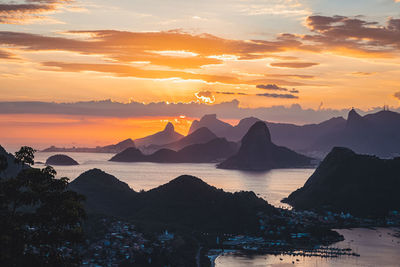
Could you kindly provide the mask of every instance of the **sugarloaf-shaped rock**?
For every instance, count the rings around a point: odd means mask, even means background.
[[[220,168],[227,169],[252,170],[257,171],[268,170],[278,168],[288,168],[310,166],[312,159],[303,155],[297,153],[287,148],[278,146],[272,143],[270,133],[267,126],[264,122],[259,121],[253,125],[242,139],[240,148],[238,153],[217,166]]]
[[[388,159],[381,159],[374,156],[357,154],[348,148],[335,147],[324,159],[313,174],[307,181],[304,186],[291,194],[284,202],[291,204],[295,209],[302,209],[322,211],[329,210],[339,212],[348,212],[357,216],[382,216],[387,215],[389,211],[396,210],[400,210],[400,196],[399,192],[400,184],[400,158]]]
[[[69,156],[61,154],[57,154],[57,155],[50,156],[46,161],[46,165],[62,165],[66,166],[79,165],[79,163]]]
[[[175,142],[182,138],[183,136],[175,131],[174,125],[170,122],[169,121],[163,131],[156,133],[152,135],[134,140],[135,144],[139,147],[143,147],[151,145],[162,145],[170,143]]]

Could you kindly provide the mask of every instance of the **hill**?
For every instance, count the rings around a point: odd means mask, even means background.
[[[110,214],[145,223],[153,223],[188,228],[195,231],[216,231],[230,233],[242,233],[255,231],[259,228],[257,214],[261,211],[272,214],[277,210],[262,199],[257,197],[253,192],[228,193],[207,184],[194,176],[183,175],[161,186],[146,192],[137,193],[114,177],[99,170],[93,169],[81,175],[71,183],[70,188],[86,196],[86,206],[90,212]]]
[[[166,126],[163,131],[158,132],[152,135],[137,139],[134,140],[135,144],[139,147],[143,147],[151,145],[162,145],[170,143],[177,141],[182,138],[184,136],[176,132],[173,124],[169,122],[168,122]]]
[[[70,183],[69,187],[70,189],[86,196],[85,208],[92,213],[101,213],[113,216],[121,216],[129,214],[129,203],[136,193],[135,191],[130,188],[127,184],[119,180],[115,177],[106,173],[99,169],[93,169],[83,173]]]
[[[391,210],[400,210],[400,195],[398,191],[400,187],[400,158],[388,159],[381,159],[375,156],[355,154],[351,149],[336,147],[328,154],[302,188],[295,191],[284,201],[290,204],[297,209],[327,210],[349,212],[358,216],[380,216],[385,215]]]
[[[163,148],[172,150],[177,151],[187,146],[197,144],[201,144],[206,143],[218,137],[207,128],[203,127],[198,129],[177,141],[175,142],[163,145],[151,145],[145,148],[147,153],[152,153],[158,150]]]
[[[268,128],[264,122],[259,121],[254,124],[243,138],[241,142],[241,146],[238,153],[217,166],[220,168],[227,169],[252,170],[257,171],[268,170],[276,168],[283,168],[302,167],[310,165],[312,159],[303,155],[297,153],[285,147],[278,146],[272,143],[270,134]]]
[[[110,159],[110,161],[123,162],[147,162],[170,163],[201,163],[218,162],[234,154],[237,150],[237,143],[230,142],[223,138],[216,138],[206,143],[190,145],[178,151],[174,151],[169,149],[161,149],[149,155],[145,155],[139,150],[135,148],[130,148],[116,155]]]
[[[62,165],[66,166],[79,165],[79,163],[72,158],[66,155],[61,154],[57,154],[57,155],[50,156],[46,161],[46,165]]]

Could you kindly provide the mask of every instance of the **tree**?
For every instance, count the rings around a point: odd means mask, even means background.
[[[4,155],[0,155],[0,174],[2,173],[4,176],[5,178],[6,174],[5,172],[8,167],[8,161],[6,156]]]
[[[83,234],[82,229],[82,222],[85,216],[85,212],[82,203],[85,197],[67,189],[69,178],[55,179],[56,171],[49,166],[42,169],[32,168],[23,168],[16,177],[0,180],[0,266],[74,266],[79,265],[79,258],[74,247],[82,241]],[[34,162],[34,149],[27,147],[23,147],[16,154],[16,161],[22,165],[27,164],[31,166]]]

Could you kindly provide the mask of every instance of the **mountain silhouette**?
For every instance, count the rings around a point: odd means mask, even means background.
[[[86,206],[89,213],[100,213],[132,219],[138,222],[184,227],[195,231],[199,230],[211,232],[215,231],[229,233],[242,233],[255,231],[259,229],[257,212],[265,212],[271,214],[275,214],[277,210],[264,200],[258,197],[252,192],[228,193],[207,184],[198,178],[186,175],[179,176],[168,183],[146,192],[137,193],[113,176],[96,169],[84,173],[70,183],[70,188],[86,196]]]
[[[253,170],[255,171],[268,170],[276,168],[280,168],[301,167],[310,165],[312,159],[303,155],[297,153],[287,148],[278,146],[272,143],[270,133],[267,126],[264,122],[259,121],[254,124],[243,138],[241,142],[241,146],[238,153],[225,161],[218,165],[219,168],[228,169]]]
[[[233,128],[233,126],[228,123],[222,121],[217,119],[217,115],[215,114],[207,114],[209,115],[205,115],[199,120],[201,121],[195,120],[193,121],[191,126],[189,130],[189,134],[190,134],[203,127],[209,128],[208,129],[219,137],[225,137],[223,134]]]
[[[186,136],[175,142],[163,145],[152,145],[145,148],[146,153],[152,153],[158,150],[163,148],[170,149],[176,151],[177,151],[187,146],[195,144],[202,144],[210,141],[218,137],[207,128],[203,127],[196,130],[192,133]]]
[[[283,201],[290,204],[297,209],[329,210],[340,212],[348,212],[358,216],[385,216],[390,210],[400,210],[400,196],[399,192],[400,184],[400,158],[388,159],[381,159],[374,156],[357,154],[348,148],[335,147],[325,158],[307,181],[303,187],[290,194],[290,196]]]
[[[135,147],[135,142],[131,139],[127,139],[125,140],[120,142],[116,144],[104,146],[100,146],[93,148],[78,147],[66,148],[62,148],[54,146],[52,146],[41,151],[44,152],[78,152],[99,153],[118,153],[130,147]]]
[[[229,142],[224,138],[216,138],[204,144],[196,144],[187,146],[177,152],[169,149],[161,149],[149,155],[143,154],[139,149],[133,148],[129,148],[117,154],[110,159],[110,161],[123,162],[148,162],[171,163],[201,163],[218,162],[236,153],[237,149],[237,144],[233,142]]]
[[[57,154],[57,155],[50,156],[46,161],[46,165],[61,165],[66,166],[79,165],[79,163],[69,156],[61,154]]]
[[[171,122],[168,122],[166,126],[163,131],[156,133],[152,135],[134,140],[135,144],[139,147],[143,147],[151,145],[162,145],[170,143],[177,141],[183,137],[184,136],[180,134],[175,131],[174,126]]]
[[[69,184],[70,189],[86,196],[85,208],[92,213],[101,213],[113,216],[123,215],[129,214],[129,203],[135,195],[137,193],[126,184],[115,177],[99,169],[91,169],[91,170],[84,172]]]
[[[386,110],[363,116],[359,115],[353,108],[349,113],[346,125],[339,131],[325,135],[315,141],[309,150],[318,150],[326,153],[336,146],[347,147],[353,150],[357,153],[368,154],[384,157],[392,157],[400,154],[400,114],[398,113]]]

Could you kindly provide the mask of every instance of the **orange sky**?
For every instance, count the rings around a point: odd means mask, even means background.
[[[39,101],[60,103],[109,99],[123,103],[131,102],[205,103],[213,105],[237,99],[241,108],[301,105],[305,109],[345,109],[353,106],[365,110],[385,104],[398,109],[400,98],[400,20],[398,10],[400,2],[391,0],[373,0],[357,1],[262,0],[188,1],[177,0],[165,1],[115,1],[95,0],[90,2],[77,0],[60,1],[18,0],[0,3],[0,107],[4,101]],[[156,113],[147,124],[142,117],[133,122],[128,119],[85,118],[89,123],[71,122],[64,117],[40,116],[44,122],[30,122],[34,116],[28,115],[2,115],[0,127],[10,131],[0,138],[4,140],[31,138],[15,131],[22,128],[48,140],[56,140],[55,135],[69,144],[88,137],[94,132],[101,132],[97,138],[102,143],[118,139],[133,133],[140,135],[154,131],[163,126],[156,124],[163,116]],[[116,131],[114,136],[107,130],[114,122]],[[6,122],[5,117],[10,120],[21,120],[15,126]],[[54,125],[57,120],[63,121],[60,126]],[[74,133],[81,127],[81,135]]]

